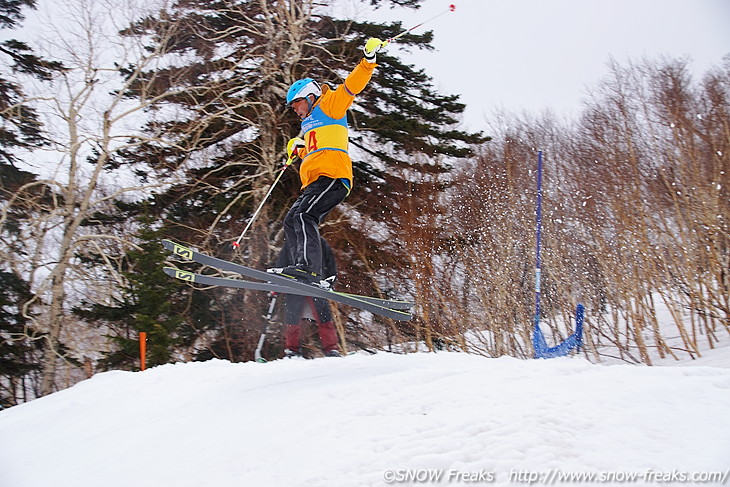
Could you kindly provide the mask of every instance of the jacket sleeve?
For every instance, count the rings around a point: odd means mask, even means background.
[[[372,77],[373,72],[377,64],[362,59],[359,63],[347,77],[343,83],[324,97],[321,103],[322,110],[329,116],[336,119],[344,117],[347,111],[353,102],[356,95],[362,92]]]

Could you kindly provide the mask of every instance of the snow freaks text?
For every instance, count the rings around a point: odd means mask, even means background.
[[[484,470],[470,471],[435,469],[388,469],[383,474],[383,478],[386,483],[472,483],[476,484],[481,483],[492,483],[496,481],[496,473]]]
[[[588,472],[571,472],[558,469],[550,469],[545,471],[523,470],[512,469],[507,477],[509,483],[531,485],[535,484],[548,485],[567,483],[592,484],[629,484],[639,482],[644,484],[651,483],[664,484],[725,485],[730,475],[730,470],[709,472],[661,471],[650,469],[632,472],[620,471]],[[383,480],[389,484],[487,484],[496,482],[499,478],[495,472],[484,470],[469,471],[437,469],[388,469],[383,474]]]

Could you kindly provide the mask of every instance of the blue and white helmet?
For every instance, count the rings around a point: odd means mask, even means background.
[[[286,103],[288,107],[294,101],[303,98],[313,93],[317,97],[321,96],[322,90],[319,84],[311,78],[304,78],[293,83],[288,90],[286,98]]]

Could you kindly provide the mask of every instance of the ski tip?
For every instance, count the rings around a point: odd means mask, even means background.
[[[188,260],[192,260],[193,254],[193,250],[189,248],[179,244],[167,239],[163,239],[162,242],[163,246],[168,250],[172,251],[175,255],[179,256]]]
[[[414,316],[412,313],[405,311],[389,308],[383,308],[388,311],[380,314],[386,317],[392,319],[396,321],[410,321]]]

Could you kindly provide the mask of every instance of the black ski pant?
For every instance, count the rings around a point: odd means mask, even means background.
[[[324,323],[332,321],[332,315],[328,301],[323,299],[305,296],[285,294],[285,311],[284,324],[293,325],[299,324],[305,312],[305,306],[309,306],[311,313],[314,317],[317,323]]]
[[[348,191],[341,180],[322,176],[305,188],[303,192],[290,209],[284,220],[285,239],[289,242],[296,242],[290,247],[292,252],[290,261],[306,267],[310,271],[322,274],[322,251],[319,230],[319,225],[329,212],[347,196]]]

